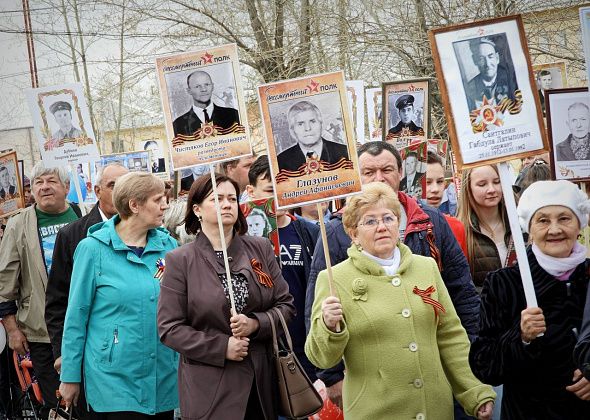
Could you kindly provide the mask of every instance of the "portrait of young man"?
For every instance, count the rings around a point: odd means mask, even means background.
[[[349,160],[348,149],[346,145],[327,140],[322,136],[323,126],[323,120],[321,111],[316,105],[308,101],[304,100],[293,104],[287,114],[289,133],[292,139],[297,143],[277,155],[279,170],[296,171],[310,160],[318,160],[324,163],[331,164],[337,163],[342,158]]]
[[[239,124],[239,114],[237,110],[233,108],[219,106],[213,103],[212,99],[214,88],[214,84],[210,74],[202,70],[198,70],[189,74],[186,81],[187,85],[186,91],[192,98],[192,104],[190,109],[184,114],[176,118],[173,123],[174,136],[183,135],[189,136],[192,135],[205,124],[212,123],[217,127],[224,129],[230,128],[235,123]]]
[[[405,171],[404,176],[401,180],[399,186],[399,190],[406,192],[410,195],[419,198],[423,195],[422,180],[424,176],[424,172],[417,171],[419,162],[418,154],[412,151],[407,153],[404,161],[405,165]]]
[[[15,195],[17,190],[17,187],[11,183],[10,172],[6,166],[0,166],[0,199],[4,200],[9,198]]]
[[[406,94],[401,96],[396,100],[395,105],[398,111],[400,120],[397,125],[389,129],[387,138],[395,137],[424,136],[424,130],[414,122],[415,116],[415,107],[414,109],[415,96],[408,94]]]
[[[469,41],[469,46],[471,53],[471,59],[480,72],[467,82],[465,86],[465,93],[468,104],[469,111],[476,110],[482,106],[485,98],[486,102],[493,104],[499,104],[504,98],[515,99],[514,93],[518,88],[513,68],[505,63],[506,57],[500,55],[497,46],[496,41],[489,37],[480,37]]]
[[[82,136],[81,130],[73,125],[72,120],[72,107],[70,103],[65,101],[57,101],[52,104],[49,109],[59,127],[57,131],[53,132],[52,137],[54,141],[57,141],[67,139],[74,139]]]

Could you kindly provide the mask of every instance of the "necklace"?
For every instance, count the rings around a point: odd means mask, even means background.
[[[496,234],[498,227],[500,227],[502,223],[502,222],[501,218],[494,226],[490,226],[489,229],[484,227],[483,230],[487,231],[490,235],[489,234],[495,243],[496,238]]]

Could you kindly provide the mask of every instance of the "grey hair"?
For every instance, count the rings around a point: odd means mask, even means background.
[[[57,175],[61,182],[64,187],[68,187],[70,183],[70,177],[68,172],[65,167],[51,167],[49,168],[45,167],[43,161],[40,161],[36,164],[35,164],[30,175],[31,185],[35,183],[35,179],[45,175],[52,174]]]
[[[177,200],[173,200],[169,202],[169,208],[164,211],[163,227],[167,229],[170,234],[178,241],[179,245],[183,245],[194,240],[195,236],[187,233],[183,227],[187,205],[187,201]]]
[[[100,185],[105,169],[109,167],[113,167],[115,166],[125,168],[125,167],[121,162],[115,161],[111,162],[104,166],[99,167],[99,168],[96,174],[95,181],[94,185]]]

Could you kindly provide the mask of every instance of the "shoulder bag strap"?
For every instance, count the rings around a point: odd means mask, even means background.
[[[274,307],[268,312],[273,312],[276,314],[280,321],[282,325],[287,341],[288,347],[291,352],[293,352],[293,347],[291,337],[285,320],[282,313],[281,312],[278,308]],[[274,329],[274,324],[273,327]]]
[[[273,351],[275,356],[278,357],[279,354],[278,341],[276,330],[273,317],[272,315],[272,311],[268,311],[264,312],[269,319],[271,327],[272,333]]]

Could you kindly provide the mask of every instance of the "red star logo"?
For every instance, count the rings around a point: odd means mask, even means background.
[[[485,30],[483,28],[479,28],[478,31],[478,33],[481,37],[485,32]]]
[[[310,93],[313,92],[318,92],[319,84],[312,79],[311,80],[310,84],[307,85],[308,90],[309,88]]]
[[[212,63],[212,61],[213,55],[212,55],[207,52],[201,57],[203,59],[205,64],[208,63]]]

